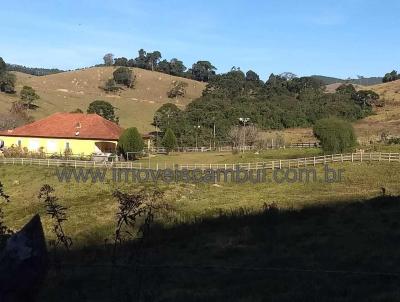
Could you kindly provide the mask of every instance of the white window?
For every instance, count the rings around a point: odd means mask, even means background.
[[[39,141],[36,139],[30,139],[29,142],[28,147],[29,151],[38,151],[39,149]]]
[[[57,152],[57,146],[56,142],[52,141],[48,141],[47,144],[47,151],[48,153],[52,153]]]

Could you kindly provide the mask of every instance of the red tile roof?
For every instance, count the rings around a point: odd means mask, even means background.
[[[0,135],[5,136],[32,137],[57,138],[91,139],[106,140],[117,140],[120,136],[123,130],[120,126],[96,114],[72,113],[57,113],[32,123],[17,128],[12,130],[4,131],[0,132]]]

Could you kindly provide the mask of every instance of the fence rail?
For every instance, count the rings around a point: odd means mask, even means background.
[[[245,146],[230,146],[230,145],[214,147],[207,146],[195,147],[177,147],[172,151],[177,152],[209,152],[213,151],[222,152],[231,152],[234,150],[244,151],[248,151],[266,149],[271,149],[294,148],[315,148],[319,146],[319,144],[315,142],[307,142],[305,143],[294,143],[285,145],[271,144],[267,144],[262,147],[257,146],[253,145]],[[149,149],[145,149],[147,152],[148,150],[154,153],[168,153],[164,147],[152,147]]]
[[[400,162],[400,153],[352,153],[350,154],[336,154],[292,159],[274,160],[266,162],[237,163],[217,164],[182,164],[151,162],[151,158],[148,163],[142,162],[103,162],[76,160],[52,159],[18,158],[0,158],[0,164],[17,165],[35,165],[51,167],[67,167],[94,168],[92,167],[103,168],[154,169],[182,169],[193,170],[198,169],[202,170],[211,169],[243,169],[247,170],[256,169],[269,169],[294,168],[307,167],[331,163],[350,162]]]

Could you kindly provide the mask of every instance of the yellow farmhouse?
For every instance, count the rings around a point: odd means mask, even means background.
[[[17,147],[33,152],[43,152],[49,154],[61,154],[67,152],[71,154],[87,155],[96,154],[102,154],[115,152],[118,140],[123,130],[120,126],[96,114],[72,113],[56,113],[48,117],[32,123],[10,130],[0,132],[0,138],[4,143],[4,148]],[[145,137],[148,146],[150,142],[150,137]]]

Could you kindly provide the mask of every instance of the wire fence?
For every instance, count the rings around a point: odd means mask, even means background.
[[[332,163],[355,162],[400,162],[400,153],[390,153],[373,152],[369,153],[359,153],[337,154],[290,159],[273,160],[266,162],[230,163],[219,164],[211,163],[201,163],[187,164],[167,162],[152,162],[150,157],[148,162],[118,162],[116,161],[112,162],[102,161],[104,162],[77,160],[53,159],[21,158],[0,158],[0,164],[9,165],[22,165],[56,167],[95,168],[146,169],[152,169],[157,170],[162,169],[185,170],[195,170],[242,169],[246,170],[261,169],[268,169],[297,168],[321,165]]]

